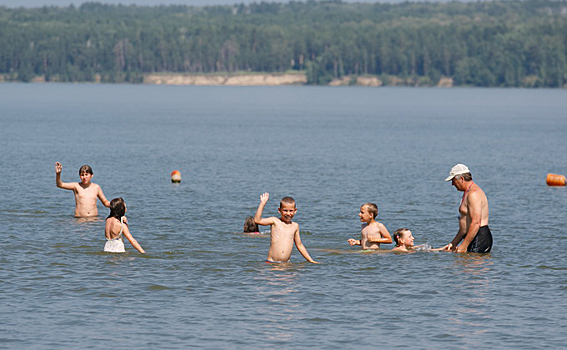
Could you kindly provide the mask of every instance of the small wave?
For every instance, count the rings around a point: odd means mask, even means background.
[[[432,246],[427,243],[425,243],[425,244],[417,246],[413,249],[416,251],[430,251],[432,248]]]
[[[557,267],[542,265],[540,265],[536,268],[542,269],[559,270],[557,271],[567,270],[567,267]]]
[[[169,290],[173,288],[171,288],[161,285],[152,285],[146,288],[146,289],[150,291],[151,291]]]

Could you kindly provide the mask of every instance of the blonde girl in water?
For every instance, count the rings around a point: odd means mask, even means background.
[[[418,250],[437,251],[441,251],[445,249],[445,247],[433,249],[427,245],[414,246],[414,238],[411,231],[406,228],[400,228],[395,231],[393,236],[396,244],[396,247],[393,248],[392,251],[403,252],[409,252]]]
[[[105,231],[106,242],[104,248],[104,252],[119,253],[124,253],[125,251],[122,235],[126,237],[133,247],[137,249],[141,254],[146,253],[143,249],[130,233],[125,212],[126,214],[126,206],[124,200],[121,198],[115,198],[110,203],[110,213],[106,220]]]

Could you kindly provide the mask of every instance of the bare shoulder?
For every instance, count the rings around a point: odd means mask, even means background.
[[[72,182],[64,184],[64,185],[68,186],[72,189],[76,191],[77,190],[80,188],[81,188],[80,183],[76,182]]]
[[[115,218],[111,217],[112,218],[107,218],[105,221],[105,226],[107,230],[112,228],[112,227],[114,223],[113,221],[116,220]]]
[[[376,221],[376,224],[379,229],[384,229],[386,228],[385,225],[384,225],[381,223]]]
[[[485,193],[484,192],[481,188],[477,186],[478,187],[474,190],[472,190],[468,193],[467,198],[468,201],[481,201],[485,199],[486,197]]]
[[[274,222],[275,223],[281,223],[281,220],[277,217],[274,216],[266,218]]]

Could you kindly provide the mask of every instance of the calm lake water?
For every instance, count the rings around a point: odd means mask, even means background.
[[[546,187],[546,173],[567,174],[567,90],[316,87],[222,87],[62,84],[0,84],[0,315],[0,349],[274,349],[278,348],[555,349],[566,348],[567,304],[566,219],[567,189]],[[420,252],[412,254],[362,253],[345,241],[360,234],[359,206],[366,202],[378,203],[380,220],[391,232],[402,226],[412,229],[416,242],[438,247],[450,242],[457,230],[457,207],[462,194],[443,181],[454,163],[468,164],[475,180],[488,194],[494,245],[491,255]],[[63,182],[79,181],[78,169],[83,163],[93,166],[94,182],[100,184],[107,198],[125,198],[131,231],[149,254],[141,256],[126,242],[127,254],[104,254],[104,219],[109,213],[99,202],[99,218],[86,222],[75,219],[73,193],[55,187],[54,162],[63,162]],[[290,264],[267,265],[268,236],[250,237],[240,234],[245,217],[255,212],[261,192],[271,192],[264,215],[276,215],[280,197],[292,195],[298,203],[297,217],[305,247],[321,265],[308,264],[295,249]],[[182,171],[183,183],[174,186],[168,176],[172,170]]]

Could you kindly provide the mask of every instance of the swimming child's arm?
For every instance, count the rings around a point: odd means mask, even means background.
[[[297,229],[294,236],[294,241],[297,249],[300,253],[307,261],[311,263],[318,264],[318,262],[314,261],[310,256],[306,249],[302,243],[299,232],[299,226],[297,226]]]
[[[77,184],[76,182],[68,183],[66,183],[62,182],[61,177],[62,169],[62,165],[60,162],[56,162],[55,164],[56,182],[56,186],[59,188],[70,190],[74,190],[76,188]]]
[[[431,248],[430,251],[448,251],[447,246],[443,246],[445,247],[435,248]]]
[[[263,210],[269,198],[269,193],[263,193],[260,198],[260,203],[254,218],[254,222],[259,225],[273,225],[275,222],[276,217],[262,218]]]
[[[98,188],[97,195],[102,204],[106,207],[110,207],[110,201],[108,201],[103,193],[103,192],[100,186],[98,186]]]
[[[129,228],[127,224],[125,222],[123,232],[124,235],[135,249],[137,249],[140,253],[144,254],[145,252],[143,248],[141,246],[131,234],[129,230]]]

